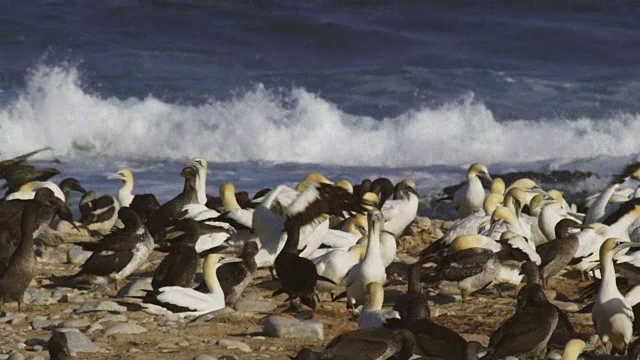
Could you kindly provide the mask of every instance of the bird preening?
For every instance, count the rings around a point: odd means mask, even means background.
[[[449,191],[451,222],[422,217],[425,201],[413,179],[331,179],[318,172],[311,172],[296,184],[265,184],[265,188],[253,194],[226,179],[217,185],[217,194],[207,192],[207,174],[217,166],[200,157],[174,167],[176,194],[157,196],[147,190],[135,167],[123,167],[108,177],[113,189],[96,192],[82,176],[69,177],[57,170],[29,163],[29,158],[46,149],[42,149],[0,162],[0,176],[7,191],[0,203],[0,311],[29,313],[42,311],[48,302],[35,299],[39,290],[66,294],[59,304],[71,304],[73,296],[93,297],[123,305],[137,317],[207,324],[224,312],[235,314],[225,325],[228,334],[242,334],[257,323],[273,317],[324,325],[328,336],[289,343],[286,355],[296,359],[399,359],[422,358],[454,359],[555,358],[602,357],[637,358],[640,304],[640,197],[633,182],[640,181],[640,164],[629,164],[596,194],[577,200],[530,178],[505,179],[490,172],[488,166],[476,162],[460,173],[463,184]],[[66,260],[60,263],[55,256],[43,257],[44,252],[62,253]]]

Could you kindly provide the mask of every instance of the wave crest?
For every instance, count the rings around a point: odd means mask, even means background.
[[[162,101],[151,95],[143,99],[107,97],[87,91],[75,66],[42,66],[29,73],[26,87],[17,98],[0,108],[0,155],[7,157],[45,146],[53,146],[56,156],[66,158],[105,157],[109,158],[178,160],[197,155],[216,162],[256,161],[314,163],[337,165],[398,166],[422,166],[438,164],[465,164],[477,161],[492,163],[588,158],[604,155],[621,156],[636,154],[640,147],[634,136],[640,131],[640,115],[622,113],[607,119],[554,119],[497,121],[490,110],[471,95],[438,107],[424,107],[407,111],[397,117],[378,119],[345,113],[335,104],[301,88],[284,91],[269,90],[260,85],[226,100],[212,100],[202,105],[185,105]]]

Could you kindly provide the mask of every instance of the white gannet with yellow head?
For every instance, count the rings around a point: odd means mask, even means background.
[[[616,252],[624,248],[640,246],[640,244],[624,241],[614,238],[608,238],[601,246],[599,252],[602,277],[599,290],[592,311],[593,322],[600,339],[604,344],[611,343],[613,351],[621,354],[625,353],[633,335],[633,327],[634,315],[631,303],[621,294],[617,287],[613,258]]]
[[[107,179],[113,179],[122,180],[122,186],[118,192],[118,200],[121,207],[128,207],[133,200],[134,196],[132,192],[134,185],[134,179],[132,171],[128,168],[122,168],[115,173],[107,177]]]
[[[477,211],[482,209],[483,202],[485,198],[485,191],[480,180],[482,178],[492,181],[487,168],[484,164],[478,163],[474,163],[469,168],[467,172],[467,182],[459,189],[455,193],[453,199],[453,204],[457,211],[459,217],[465,217]]]
[[[400,317],[399,313],[395,310],[391,309],[383,309],[382,307],[384,299],[384,290],[381,283],[371,282],[366,287],[368,296],[358,319],[358,328],[362,329],[382,327],[387,320],[394,318],[399,319]]]

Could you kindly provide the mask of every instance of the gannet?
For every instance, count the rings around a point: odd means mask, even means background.
[[[526,293],[526,304],[511,317],[504,322],[491,336],[489,346],[494,351],[489,355],[489,359],[500,359],[510,356],[522,357],[527,356],[533,356],[540,357],[546,355],[547,345],[557,325],[559,316],[557,308],[548,301],[541,287],[533,283]]]
[[[578,248],[579,242],[578,237],[574,234],[569,233],[569,228],[579,228],[582,226],[570,219],[562,219],[556,224],[555,228],[556,238],[553,240],[538,246],[536,250],[539,255],[541,260],[540,267],[540,273],[544,287],[547,288],[548,284],[548,279],[560,273],[573,259]]]
[[[30,153],[28,153],[18,157],[0,162],[0,179],[3,179],[7,182],[1,187],[7,189],[7,194],[13,193],[19,190],[24,185],[30,182],[47,182],[50,178],[59,174],[58,170],[54,168],[38,168],[24,163],[27,159],[29,157],[45,149],[41,149]]]
[[[613,257],[617,251],[626,248],[640,246],[640,244],[620,241],[620,239],[613,238],[609,238],[601,245],[599,253],[602,278],[599,290],[592,311],[593,322],[600,339],[604,344],[612,343],[612,353],[624,354],[630,341],[632,336],[634,315],[632,309],[633,304],[621,294],[616,285],[616,277],[613,262]]]
[[[505,196],[506,186],[503,179],[498,177],[493,179],[491,185],[490,190],[490,194],[502,195]]]
[[[184,167],[180,175],[184,178],[184,186],[182,192],[172,199],[164,204],[150,216],[146,224],[151,234],[156,242],[161,242],[164,240],[165,230],[170,220],[176,219],[183,214],[182,211],[183,207],[187,204],[192,204],[197,202],[197,195],[195,186],[195,182],[197,174],[195,169],[192,167]]]
[[[217,274],[220,285],[225,295],[225,302],[228,304],[234,304],[240,297],[253,278],[254,273],[257,269],[257,265],[255,261],[255,256],[258,251],[258,246],[256,241],[246,241],[240,257],[243,261],[239,262],[233,262],[222,264],[218,269]]]
[[[378,195],[381,208],[385,204],[387,200],[391,198],[397,190],[391,181],[387,178],[382,177],[374,180],[371,184],[370,191]]]
[[[312,259],[318,274],[326,278],[331,279],[334,283],[339,285],[345,278],[350,270],[363,259],[366,253],[366,246],[362,245],[355,245],[347,250],[339,249],[332,250],[318,257]],[[327,291],[331,292],[335,290],[337,286],[325,281],[316,283],[316,291]]]
[[[424,318],[422,319],[406,320],[402,319],[388,319],[385,325],[386,328],[397,329],[405,329],[411,332],[415,339],[415,353],[429,359],[444,359],[449,360],[472,359],[477,359],[479,351],[485,348],[477,342],[473,341],[467,342],[464,338],[454,331],[446,327],[437,324],[429,319]]]
[[[396,310],[390,309],[381,309],[384,301],[384,291],[381,283],[372,282],[366,285],[368,297],[358,318],[358,328],[363,329],[367,328],[382,327],[387,320],[391,318],[400,318],[399,314]]]
[[[588,208],[584,224],[589,224],[597,222],[602,222],[608,214],[607,205],[614,200],[612,198],[618,191],[623,183],[632,178],[636,180],[640,181],[640,163],[633,163],[626,166],[623,171],[614,177],[607,187],[603,190],[595,197],[593,202],[588,204]],[[626,201],[630,199],[626,196],[622,196],[622,200]]]
[[[457,237],[465,235],[476,235],[484,232],[483,226],[490,220],[490,216],[498,206],[502,206],[503,196],[496,194],[488,194],[483,203],[483,211],[477,211],[470,215],[461,219],[456,220],[453,224],[442,237],[431,244],[420,253],[421,257],[435,253],[450,246],[451,244]]]
[[[67,206],[54,197],[53,191],[46,188],[37,189],[34,199],[26,201],[22,210],[18,215],[20,221],[13,223],[5,223],[2,230],[3,233],[10,232],[13,236],[12,245],[5,242],[0,250],[0,310],[6,301],[16,301],[18,305],[18,311],[21,311],[21,305],[24,294],[32,279],[34,274],[35,259],[33,253],[33,245],[34,235],[43,224],[47,225],[56,209],[62,205]]]
[[[401,319],[407,320],[429,318],[430,316],[430,310],[427,299],[422,290],[420,280],[422,265],[419,261],[409,266],[408,271],[408,283],[407,292],[398,298],[396,300],[393,310],[397,311]]]
[[[483,203],[485,196],[485,191],[480,180],[480,177],[492,181],[487,168],[485,165],[478,163],[474,163],[469,168],[467,172],[467,183],[455,192],[453,202],[459,217],[465,217],[482,208]]]
[[[432,284],[439,283],[438,288],[439,292],[448,295],[455,295],[460,294],[465,301],[469,295],[489,285],[494,281],[500,270],[500,264],[494,251],[478,247],[477,240],[473,237],[468,237],[463,240],[457,240],[452,245],[455,252],[444,257],[437,267],[430,269],[428,273],[422,275],[421,280],[427,284]]]
[[[287,234],[283,232],[286,218],[295,215],[301,215],[304,219],[301,231],[299,248],[301,257],[310,257],[322,243],[323,239],[329,228],[328,216],[339,214],[346,210],[355,213],[362,210],[362,204],[356,197],[339,187],[323,183],[311,183],[305,186],[305,190],[286,206],[280,202],[280,195],[287,187],[282,185],[270,192],[256,209],[253,216],[254,233],[258,235],[262,246],[256,256],[256,261],[259,267],[271,266],[276,256],[285,244]]]
[[[532,296],[528,293],[532,291],[536,292],[539,288],[540,275],[537,265],[531,262],[526,262],[522,264],[522,272],[526,278],[526,285],[519,290],[516,297],[517,301],[516,306],[516,313],[527,306],[527,302]],[[568,317],[564,312],[554,305],[556,307],[558,315],[558,322],[548,343],[549,344],[562,346],[571,339],[578,336],[573,327]]]
[[[381,211],[374,209],[368,212],[368,236],[367,247],[365,256],[363,260],[352,268],[347,275],[347,283],[346,287],[347,303],[349,307],[353,308],[358,304],[364,303],[366,296],[366,285],[372,282],[384,283],[386,280],[386,274],[380,248],[380,237],[381,229],[384,219]]]
[[[398,183],[395,188],[394,195],[394,199],[386,201],[381,208],[382,213],[385,219],[383,230],[389,232],[395,237],[399,237],[404,231],[407,226],[415,219],[417,212],[419,202],[415,182],[409,179],[405,179]]]
[[[197,193],[197,202],[201,205],[205,205],[207,201],[206,186],[207,174],[207,170],[208,164],[206,160],[201,158],[196,158],[191,161],[187,164],[193,166],[197,170],[197,174],[195,182],[195,185]]]
[[[213,254],[207,254],[203,266],[203,272],[204,280],[209,290],[207,294],[193,289],[176,286],[163,287],[157,290],[148,291],[143,300],[143,306],[148,312],[156,314],[178,313],[181,317],[190,316],[196,316],[224,308],[225,306],[225,296],[220,286],[216,273],[218,267],[229,262],[238,262],[243,260],[232,257],[224,257],[224,255],[211,253]]]
[[[290,358],[297,360],[319,360],[323,359],[346,360],[358,359],[361,360],[377,360],[392,359],[405,360],[411,358],[413,354],[414,346],[415,341],[411,333],[405,330],[394,330],[383,328],[371,328],[367,329],[359,329],[341,334],[330,341],[324,350],[320,352],[316,352],[306,347],[301,349],[296,356]]]
[[[202,229],[200,225],[197,221],[190,219],[182,219],[177,222],[174,229],[183,233],[179,236],[171,240],[168,244],[161,246],[158,250],[162,252],[169,252],[159,264],[154,272],[151,285],[153,289],[157,289],[168,286],[192,287],[197,269],[199,265],[199,253],[195,247],[202,233]],[[223,245],[219,245],[214,251],[211,247],[206,253],[211,253],[227,248]]]
[[[119,201],[108,195],[104,195],[99,197],[92,190],[83,195],[79,203],[79,207],[81,215],[79,222],[91,231],[96,231],[100,233],[108,233],[114,226],[118,219],[118,211],[120,208]]]
[[[318,280],[333,283],[333,280],[318,275],[316,268],[312,261],[298,255],[298,247],[300,239],[300,229],[304,220],[301,215],[293,215],[287,219],[285,226],[287,233],[287,239],[283,248],[276,257],[274,263],[274,267],[281,287],[273,293],[273,296],[284,293],[288,295],[287,301],[291,301],[289,309],[293,309],[293,300],[299,299],[301,303],[315,310],[316,307],[315,292],[314,288]]]
[[[121,207],[128,207],[134,199],[134,195],[132,193],[134,185],[134,178],[132,173],[130,169],[126,168],[122,168],[117,172],[108,176],[107,179],[114,180],[112,179],[122,180],[123,183],[122,186],[118,192],[118,201]]]
[[[522,235],[526,237],[526,233],[523,228],[517,216],[510,208],[506,207],[497,207],[491,215],[491,227],[489,231],[489,237],[497,236],[501,235],[495,230],[500,224],[504,224],[507,231],[510,231],[517,234]]]
[[[153,239],[134,211],[126,207],[119,209],[118,216],[125,228],[113,231],[98,242],[91,242],[75,243],[86,250],[94,252],[81,267],[78,273],[72,276],[72,281],[79,285],[105,285],[113,281],[118,286],[118,281],[124,279],[135,271],[147,258],[153,249]]]
[[[222,221],[227,222],[233,226],[238,230],[245,229],[249,230],[253,229],[253,217],[254,209],[244,209],[240,207],[235,195],[236,191],[235,186],[231,183],[225,183],[220,186],[220,194],[225,212],[218,217],[215,221]]]

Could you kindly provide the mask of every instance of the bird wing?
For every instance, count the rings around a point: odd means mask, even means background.
[[[517,313],[506,321],[497,331],[502,335],[499,340],[495,342],[494,351],[492,355],[492,359],[501,359],[510,355],[516,355],[532,351],[533,349],[553,332],[557,324],[558,315],[556,309],[551,306],[541,313],[540,308],[526,308]]]
[[[628,302],[629,306],[633,307],[635,305],[640,302],[640,285],[636,285],[636,286],[626,293],[624,297],[627,302]]]
[[[166,303],[190,309],[194,311],[217,310],[215,309],[224,307],[224,300],[220,305],[212,295],[199,292],[190,288],[186,288],[175,286],[171,286],[167,287],[159,288],[159,293],[157,297],[158,302]]]

